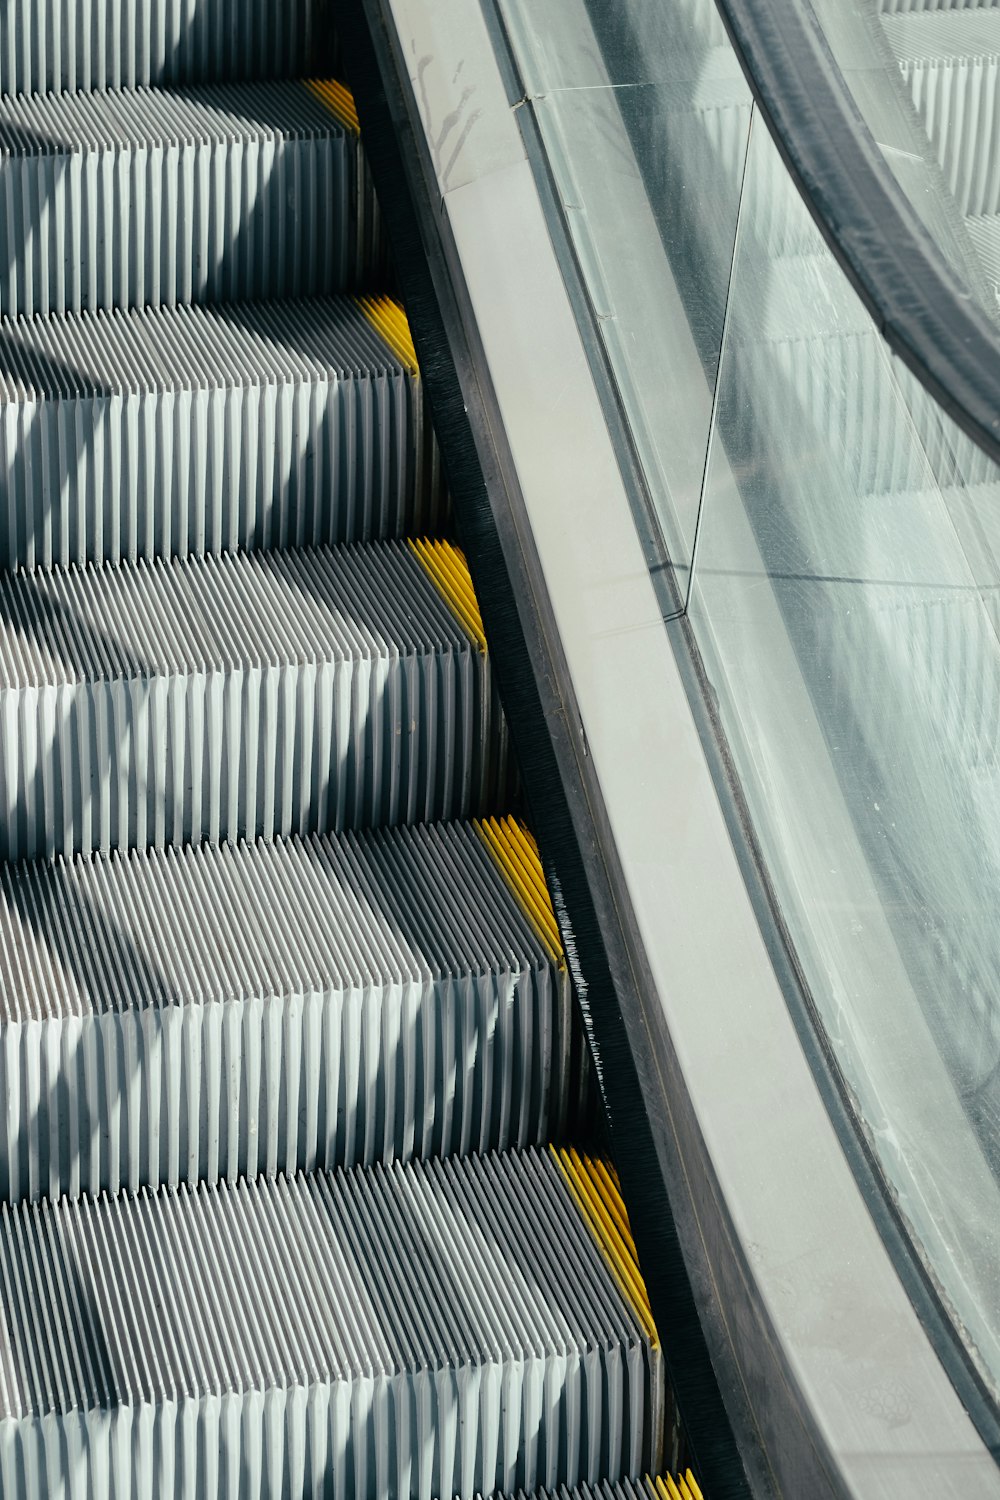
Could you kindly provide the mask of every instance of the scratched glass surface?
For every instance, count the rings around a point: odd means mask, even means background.
[[[745,88],[709,0],[626,0],[613,7],[580,0],[499,0],[572,243],[699,647],[777,908],[854,1108],[921,1256],[986,1378],[1000,1391],[1000,932],[994,911],[1000,880],[1000,471],[957,428],[890,353],[810,219]],[[902,84],[886,78],[884,50],[865,58],[860,43],[883,23],[873,11],[859,31],[829,28],[877,139],[893,146],[899,178],[921,204],[926,223],[960,272],[967,266],[971,229],[949,206]]]
[[[687,0],[673,7],[648,0],[613,6],[585,4],[583,0],[498,0],[613,379],[679,603],[685,600],[708,442],[750,115],[750,94],[711,0]],[[674,208],[683,197],[686,215]]]

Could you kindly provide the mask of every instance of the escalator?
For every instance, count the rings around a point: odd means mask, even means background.
[[[32,3],[0,6],[0,442],[6,485],[0,587],[0,883],[0,1492],[5,1496],[472,1496],[569,1487],[587,1500],[699,1500],[694,1474],[666,1475],[680,1457],[671,1395],[616,1176],[600,1145],[588,1056],[560,936],[524,807],[475,596],[456,535],[407,322],[392,287],[389,252],[350,94],[340,81],[334,17],[322,0]]]
[[[965,0],[0,0],[0,1066],[0,1497],[414,1500],[536,1495],[547,1500],[880,1500],[1000,1496],[1000,947],[993,908],[1000,866],[1000,5]]]

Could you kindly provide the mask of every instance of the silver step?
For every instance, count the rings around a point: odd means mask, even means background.
[[[15,1200],[238,1177],[530,1144],[561,1136],[568,1119],[573,1016],[566,963],[526,917],[485,838],[469,825],[447,824],[375,833],[144,852],[3,869],[0,930],[0,1199]]]
[[[640,1312],[623,1294],[587,1215],[552,1155],[530,1152],[247,1184],[0,1210],[0,1483],[4,1494],[43,1500],[59,1477],[73,1475],[68,1493],[154,1500],[201,1495],[323,1495],[368,1500],[395,1494],[420,1500],[619,1477],[658,1467],[657,1416],[662,1405],[663,1361]]]
[[[995,150],[1000,123],[1000,10],[991,6],[883,16],[882,24],[947,182],[962,214],[976,217],[1000,215],[1000,155]]]
[[[0,576],[0,857],[18,859],[94,850],[287,834],[463,816],[473,813],[495,718],[486,657],[449,609],[410,547],[387,543]]]
[[[377,213],[357,134],[350,95],[336,87],[293,81],[191,88],[5,98],[0,101],[0,310],[8,315],[285,296],[324,295],[350,289],[379,264]]]
[[[300,76],[320,70],[330,51],[331,16],[325,0],[198,0],[40,0],[6,0],[0,11],[0,94],[68,91]]]
[[[25,317],[0,323],[0,476],[4,476],[4,520],[0,526],[0,565],[9,569],[380,539],[437,530],[446,512],[415,364],[379,331],[379,322],[401,316],[388,300],[365,301],[331,298],[201,307],[184,307]]]

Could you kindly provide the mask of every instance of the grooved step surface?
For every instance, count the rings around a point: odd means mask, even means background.
[[[330,51],[327,34],[333,27],[326,0],[5,0],[0,9],[0,94],[82,90],[296,76],[322,70]]]
[[[452,824],[367,834],[110,856],[3,869],[0,917],[0,1195],[4,1199],[226,1178],[541,1142],[562,1132],[567,1111],[571,1013],[568,974],[538,939],[483,839],[468,825]]]
[[[1000,120],[1000,10],[992,8],[926,15],[883,17],[883,25],[948,185],[963,215],[997,215],[1000,211],[1000,154],[996,149]]]
[[[974,9],[980,6],[987,7],[994,5],[994,0],[879,0],[879,9],[885,13],[902,13],[948,11],[954,11],[966,9]]]
[[[231,1494],[375,1497],[465,1495],[625,1475],[659,1467],[657,1432],[664,1378],[659,1348],[651,1345],[552,1157],[531,1152],[218,1187],[0,1211],[0,1286],[4,1324],[0,1363],[0,1477],[4,1492],[41,1500],[64,1453],[90,1496],[124,1493],[136,1497]]]
[[[145,89],[118,93],[33,96],[0,99],[0,311],[10,314],[333,293],[347,289],[378,264],[378,216],[354,124],[350,95],[297,81],[208,86],[172,91]]]
[[[0,526],[0,565],[14,568],[386,538],[436,529],[445,511],[416,371],[402,362],[357,302],[334,298],[208,307],[184,307],[25,317],[0,323],[0,473],[6,473],[6,514]]]
[[[615,1481],[605,1480],[591,1484],[580,1484],[571,1488],[562,1486],[556,1491],[538,1491],[529,1496],[521,1490],[515,1500],[703,1500],[702,1493],[690,1469],[674,1478],[668,1475],[662,1477]]]
[[[496,712],[485,657],[458,623],[409,547],[387,543],[21,574],[0,579],[0,853],[7,858],[277,834],[468,815],[479,792]]]

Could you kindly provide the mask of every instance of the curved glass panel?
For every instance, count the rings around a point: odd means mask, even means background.
[[[846,5],[843,0],[809,0],[830,51],[890,169],[949,262],[990,317],[1000,318],[1000,104],[1000,8],[990,5],[933,5],[896,0],[870,0]]]
[[[654,524],[662,534],[676,602],[685,603],[702,489],[751,112],[752,96],[710,0],[672,5],[587,6],[586,0],[547,0],[543,7],[526,0],[504,0],[500,10],[511,38],[593,313],[597,334],[611,367],[645,484]]]
[[[589,334],[602,340],[689,614],[772,889],[806,986],[889,1190],[957,1329],[995,1393],[1000,1385],[1000,931],[993,909],[1000,882],[1000,470],[951,421],[889,350],[813,222],[737,77],[711,0],[622,0],[614,7],[577,0],[499,0],[590,303]],[[633,241],[623,203],[644,199]]]
[[[886,1177],[958,1324],[1000,1381],[1000,927],[991,916],[1000,868],[1000,476],[888,353],[778,165],[770,136],[757,122],[752,130],[690,608],[762,853],[803,973]],[[782,247],[795,224],[802,237],[793,265]]]

